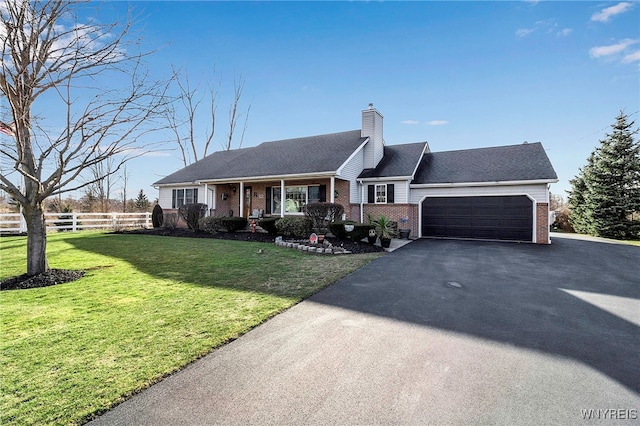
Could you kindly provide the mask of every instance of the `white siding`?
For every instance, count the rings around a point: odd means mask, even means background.
[[[375,168],[380,160],[382,159],[384,153],[383,130],[383,117],[376,109],[369,109],[362,112],[362,123],[361,136],[371,138],[364,148],[364,168]]]
[[[171,209],[172,207],[172,189],[174,188],[168,187],[160,187],[159,190],[159,197],[158,195],[159,205],[164,209]]]
[[[165,186],[159,188],[159,197],[158,195],[159,205],[164,209],[172,209],[172,189],[189,189],[198,188],[198,203],[207,203],[207,200],[205,200],[205,195],[204,186],[191,185],[189,186],[183,186],[163,187]]]
[[[502,186],[496,185],[479,186],[457,187],[412,188],[410,193],[411,204],[419,204],[425,196],[429,196],[433,197],[456,196],[481,196],[504,195],[527,195],[537,202],[548,202],[547,184],[535,184],[531,185],[506,185]]]
[[[350,182],[350,199],[352,204],[356,204],[360,203],[361,194],[360,193],[359,185],[356,180],[364,168],[364,150],[360,150],[346,163],[344,165],[336,177]]]

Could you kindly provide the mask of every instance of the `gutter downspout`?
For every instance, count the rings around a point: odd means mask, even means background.
[[[364,214],[363,210],[364,200],[364,188],[363,181],[361,180],[357,181],[359,182],[361,187],[361,191],[360,198],[361,198],[360,205],[360,223],[364,223]]]

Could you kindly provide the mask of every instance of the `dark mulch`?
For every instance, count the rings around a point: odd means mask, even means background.
[[[0,290],[11,290],[36,288],[50,286],[74,281],[84,276],[85,271],[79,270],[71,270],[51,269],[48,271],[41,274],[31,276],[26,274],[6,279],[0,282]]]
[[[116,233],[133,234],[138,234],[164,236],[196,238],[208,238],[229,240],[274,243],[276,236],[262,232],[237,232],[233,233],[225,232],[220,232],[213,234],[202,232],[195,232],[189,229],[181,228],[173,230],[162,228],[153,228],[151,229],[140,229],[119,231]],[[355,254],[378,252],[384,251],[381,247],[362,242],[354,242],[347,240],[340,240],[333,238],[326,238],[331,244],[338,247],[342,247]]]

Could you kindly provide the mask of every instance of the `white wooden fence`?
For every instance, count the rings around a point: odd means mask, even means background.
[[[74,231],[89,229],[101,229],[117,231],[118,230],[136,228],[147,228],[151,227],[151,213],[146,212],[144,213],[45,213],[45,218],[47,225],[47,231]],[[21,214],[17,213],[0,213],[0,234],[27,233],[26,224]]]

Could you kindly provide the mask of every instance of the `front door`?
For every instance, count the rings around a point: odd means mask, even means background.
[[[251,215],[252,209],[252,188],[249,186],[245,186],[244,189],[244,212],[243,217],[247,218]]]

